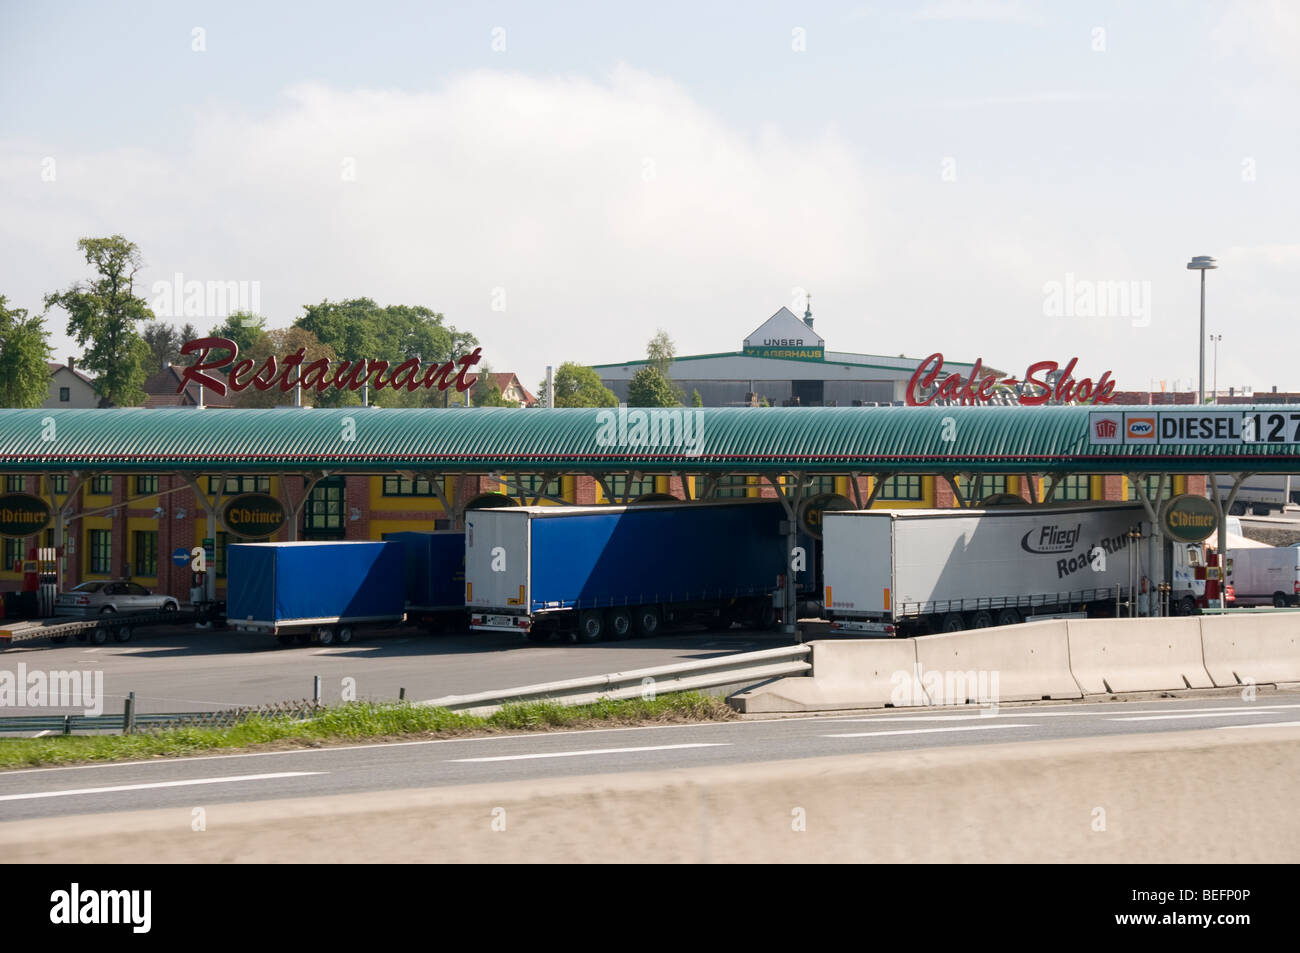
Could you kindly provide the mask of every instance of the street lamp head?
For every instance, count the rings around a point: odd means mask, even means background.
[[[1190,262],[1186,266],[1188,270],[1206,270],[1217,269],[1217,264],[1212,256],[1197,256],[1192,258]]]

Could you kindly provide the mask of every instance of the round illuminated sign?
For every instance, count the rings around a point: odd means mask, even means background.
[[[263,494],[250,493],[237,496],[227,503],[222,512],[222,520],[231,533],[243,538],[263,538],[272,535],[285,524],[285,512],[281,503],[273,497]]]
[[[852,510],[856,508],[848,498],[840,494],[832,493],[823,493],[809,498],[802,506],[800,512],[800,522],[803,530],[815,539],[822,539],[822,514],[827,511],[841,511]]]
[[[11,493],[0,496],[0,537],[21,538],[33,535],[44,529],[50,521],[51,511],[49,504],[37,497],[22,493]]]
[[[1178,540],[1186,542],[1200,542],[1212,535],[1218,528],[1219,514],[1216,506],[1206,498],[1189,494],[1185,494],[1169,500],[1165,506],[1162,518],[1162,524],[1166,533]]]

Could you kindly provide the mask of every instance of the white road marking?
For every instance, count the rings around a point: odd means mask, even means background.
[[[1227,716],[1258,715],[1271,714],[1273,713],[1265,710],[1224,709],[1210,713],[1175,714],[1148,715],[1133,717],[1112,717],[1106,720],[1121,722],[1167,720],[1198,719]]]
[[[267,774],[184,780],[89,788],[4,795],[0,795],[0,801],[10,801],[106,793],[185,786],[275,779],[323,774],[328,772],[282,772]]]
[[[685,744],[615,748],[593,749],[575,751],[544,753],[535,753],[519,755],[453,759],[447,759],[452,762],[494,762],[583,756],[622,753],[631,753],[653,751],[726,746],[730,743],[694,743]]]
[[[1260,723],[1252,724],[1240,724],[1223,726],[1219,726],[1217,730],[1222,730],[1248,728],[1266,728],[1289,727],[1295,727],[1300,726],[1300,721],[1291,721],[1287,722]]]
[[[825,735],[822,737],[833,738],[853,738],[919,734],[967,731],[993,729],[1036,727],[1028,724],[985,724],[942,728],[933,728],[906,730],[896,730],[873,732],[834,734]]]
[[[1103,716],[1108,717],[1118,714],[1113,705],[1109,710],[1078,710],[1064,709],[1048,711],[1034,711],[1010,706],[1005,707],[999,707],[995,712],[983,714],[947,714],[943,715],[905,714],[826,719],[830,721],[856,723],[882,723],[887,724],[911,721],[944,720],[973,720],[997,717],[1023,718],[1077,716]],[[1243,708],[1228,708],[1223,706],[1210,708],[1172,709],[1175,713],[1219,713],[1227,711],[1268,711],[1300,708],[1300,705],[1251,705]],[[1171,709],[1126,709],[1124,715],[1161,714]],[[975,709],[983,706],[970,706]]]

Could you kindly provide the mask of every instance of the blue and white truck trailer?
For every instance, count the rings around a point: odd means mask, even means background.
[[[283,645],[295,639],[303,643],[314,640],[322,644],[351,641],[354,626],[401,623],[405,613],[405,577],[403,548],[400,543],[376,541],[291,542],[232,544],[227,549],[227,625],[240,631],[261,632],[275,636]]]
[[[433,631],[447,631],[464,627],[468,621],[465,599],[465,533],[460,531],[398,531],[384,534],[383,540],[398,543],[403,547],[405,574],[405,609],[408,623]]]
[[[584,642],[655,635],[666,625],[700,622],[712,628],[725,628],[737,621],[767,628],[777,621],[773,595],[781,590],[791,557],[782,524],[786,517],[783,505],[774,499],[717,503],[651,503],[621,506],[532,506],[485,509],[466,513],[466,599],[473,631],[517,632],[535,641],[545,641],[564,633]],[[811,540],[801,537],[809,569],[797,575],[803,588],[816,592]]]

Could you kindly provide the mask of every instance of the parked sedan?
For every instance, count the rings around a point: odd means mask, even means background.
[[[180,608],[177,598],[165,594],[155,595],[149,590],[136,583],[125,580],[85,582],[58,596],[55,607],[56,616],[90,617],[120,612],[151,611],[175,611]]]

